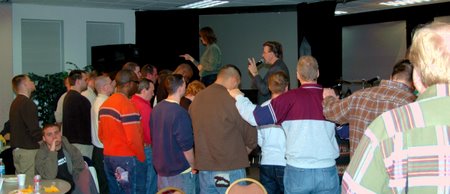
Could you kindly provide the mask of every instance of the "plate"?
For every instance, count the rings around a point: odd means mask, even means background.
[[[18,193],[25,194],[30,194],[33,192],[22,192],[24,191],[20,192],[20,190],[16,190],[18,189],[8,192],[8,194],[20,194]]]
[[[10,177],[8,178],[4,178],[4,182],[11,183],[17,182],[18,181],[17,177]]]

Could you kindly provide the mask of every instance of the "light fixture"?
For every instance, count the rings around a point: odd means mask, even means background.
[[[229,1],[213,0],[201,0],[203,1],[199,1],[192,3],[181,6],[178,7],[181,8],[205,8],[212,7],[220,5],[227,3],[229,3]]]
[[[334,13],[336,14],[334,15],[340,15],[349,13],[346,11],[340,11],[336,10]]]
[[[427,2],[433,1],[431,0],[394,0],[392,1],[388,1],[379,3],[380,5],[393,6],[404,6],[409,5],[422,3]]]

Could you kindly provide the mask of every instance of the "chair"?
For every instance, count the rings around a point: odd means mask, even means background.
[[[227,194],[267,194],[267,192],[263,185],[258,181],[254,179],[250,178],[242,178],[235,181],[227,188],[226,193]],[[250,184],[246,185],[239,185],[240,182],[251,182]]]
[[[162,189],[157,192],[157,194],[185,194],[185,192],[178,188],[174,187],[166,187]]]
[[[88,168],[91,174],[94,181],[95,185],[97,189],[97,191],[100,191],[99,188],[98,180],[96,170],[93,166],[89,166]]]

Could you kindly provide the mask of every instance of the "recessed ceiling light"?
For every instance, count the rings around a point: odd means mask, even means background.
[[[427,2],[433,1],[431,0],[395,0],[393,1],[388,1],[379,3],[380,5],[393,6],[402,6],[416,4]]]
[[[340,11],[336,10],[334,13],[336,14],[334,15],[340,15],[349,13],[346,11]]]
[[[180,8],[205,8],[212,7],[224,4],[229,3],[229,1],[213,0],[201,0],[203,1],[199,1],[192,3],[181,6],[178,7]]]

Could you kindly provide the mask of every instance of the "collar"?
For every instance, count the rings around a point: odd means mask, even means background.
[[[412,93],[413,91],[413,89],[405,84],[404,84],[400,82],[389,80],[381,80],[380,85],[381,86],[392,87],[403,90],[407,91]]]
[[[418,101],[430,98],[437,97],[441,97],[450,96],[450,84],[437,84],[429,87],[425,90],[425,92],[419,95],[416,101]]]

